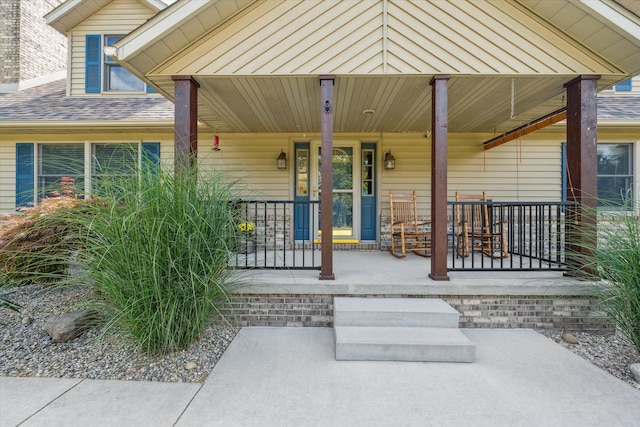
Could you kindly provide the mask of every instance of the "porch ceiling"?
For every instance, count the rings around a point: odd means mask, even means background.
[[[197,2],[180,0],[117,43],[113,55],[117,61],[158,89],[169,99],[173,99],[173,75],[191,75],[199,82],[199,120],[220,132],[318,132],[320,128],[319,74],[336,75],[334,132],[425,132],[431,128],[431,95],[429,82],[434,74],[451,74],[449,98],[449,130],[453,132],[504,132],[563,106],[564,84],[581,74],[600,74],[600,90],[640,72],[640,21],[634,13],[621,14],[607,2],[595,2],[599,7],[587,6],[577,0],[547,2],[532,0],[462,2],[389,0],[330,2],[244,0]],[[597,30],[594,37],[584,29]],[[371,115],[362,114],[366,110],[375,110]]]
[[[320,132],[320,100],[318,76],[278,77],[223,77],[199,76],[199,119],[218,132]],[[571,80],[571,76],[539,77],[513,77],[487,76],[482,77],[452,76],[449,85],[449,131],[454,132],[503,132],[564,106],[564,83]],[[334,91],[334,132],[424,132],[431,129],[431,76],[336,76]],[[168,98],[173,99],[173,83],[169,76],[159,81]],[[515,89],[513,100],[514,114],[512,119],[512,81]],[[374,114],[364,114],[368,110],[373,110]]]

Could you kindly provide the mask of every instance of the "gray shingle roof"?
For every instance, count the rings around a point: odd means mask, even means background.
[[[611,121],[622,120],[626,121],[631,120],[640,121],[640,94],[634,94],[616,95],[602,95],[598,97],[598,119],[604,121]]]
[[[84,97],[66,97],[66,80],[62,79],[11,94],[0,94],[0,121],[83,121],[87,120],[120,121],[168,121],[168,124],[173,123],[174,111],[174,104],[162,97],[151,96],[127,97],[116,96]]]

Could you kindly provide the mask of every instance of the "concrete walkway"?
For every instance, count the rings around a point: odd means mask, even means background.
[[[334,358],[333,330],[326,328],[243,328],[203,385],[198,384],[33,378],[0,378],[0,426],[249,426],[551,426],[626,426],[640,426],[640,391],[600,369],[532,330],[467,329],[463,330],[477,346],[476,363],[356,362],[337,362]]]

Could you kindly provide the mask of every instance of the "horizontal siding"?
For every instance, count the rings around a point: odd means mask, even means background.
[[[542,134],[527,138],[484,151],[478,141],[454,137],[449,140],[448,182],[449,199],[453,201],[456,192],[473,193],[486,192],[488,198],[499,201],[559,201],[561,197],[561,135],[556,139]]]
[[[15,207],[15,171],[15,142],[10,143],[0,140],[0,214],[13,210]],[[23,139],[22,141],[28,141]]]
[[[70,75],[71,79],[70,92],[72,96],[84,95],[85,67],[85,34],[126,35],[144,23],[154,15],[153,11],[136,0],[114,0],[96,13],[79,24],[71,30],[71,54]]]
[[[245,198],[272,199],[277,200],[289,200],[292,196],[289,183],[293,178],[293,156],[292,145],[288,136],[266,135],[230,135],[220,134],[220,151],[213,151],[213,135],[200,136],[198,158],[206,168],[224,172],[230,179],[238,182],[239,196]],[[276,165],[276,159],[282,149],[287,153],[288,163],[288,170],[277,170]]]

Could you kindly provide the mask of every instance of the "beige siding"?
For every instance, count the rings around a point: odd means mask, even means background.
[[[4,212],[10,211],[15,208],[15,198],[16,194],[15,187],[15,166],[15,142],[10,143],[0,140],[0,214]]]
[[[115,0],[71,30],[71,55],[70,75],[71,79],[70,92],[73,96],[84,95],[85,69],[85,35],[90,34],[121,35],[126,35],[145,22],[154,15],[153,11],[136,0]]]
[[[232,135],[220,134],[220,151],[213,151],[213,134],[200,135],[198,157],[204,166],[228,173],[230,179],[238,182],[241,196],[245,198],[288,200],[293,196],[289,183],[293,179],[292,152],[293,143],[288,135],[266,134],[248,134]],[[281,149],[287,153],[288,163],[288,170],[277,170],[276,165],[276,159]]]
[[[456,191],[468,193],[486,192],[489,199],[505,201],[558,201],[561,197],[561,149],[560,142],[564,138],[560,135],[556,138],[541,134],[503,145],[487,151],[483,150],[478,136],[474,136],[475,140],[456,137],[450,138],[449,159],[448,187],[450,199],[453,199]]]

